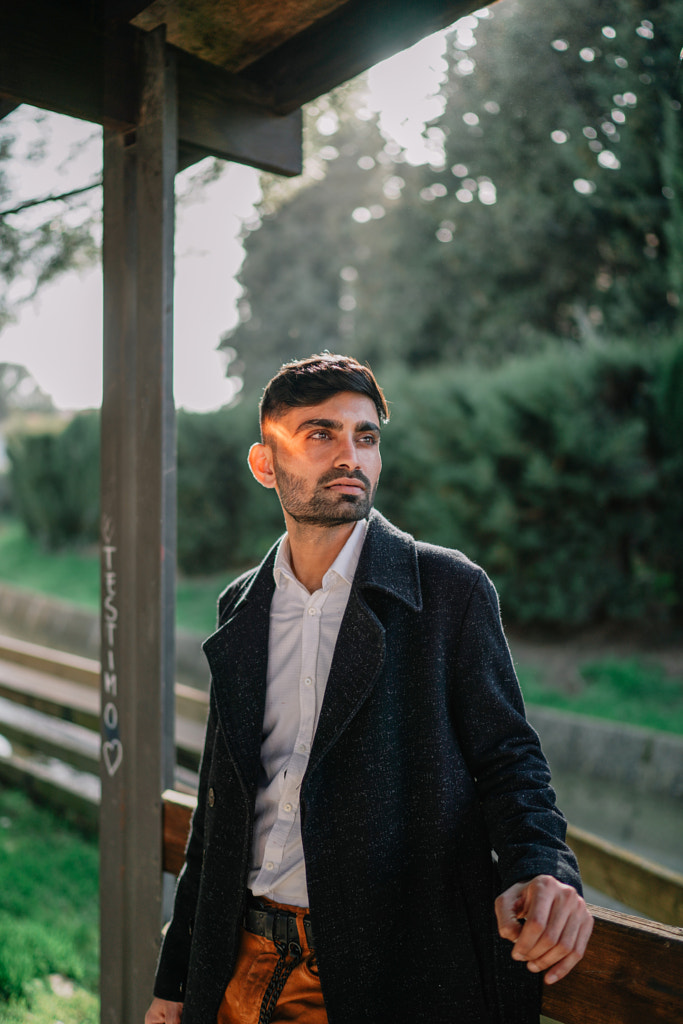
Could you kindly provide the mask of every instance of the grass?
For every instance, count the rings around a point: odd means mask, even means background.
[[[94,611],[98,610],[100,599],[100,574],[99,555],[96,549],[46,552],[29,536],[21,523],[11,518],[1,518],[0,523],[0,581],[65,600]],[[215,629],[218,594],[230,580],[232,575],[229,570],[219,575],[192,579],[179,578],[176,596],[176,621],[179,628],[207,635]]]
[[[51,810],[34,805],[22,792],[1,790],[0,795],[0,1018],[4,1024],[33,1021],[37,1024],[54,1024],[56,1019],[68,1024],[95,1024],[98,1018],[97,984],[99,975],[98,930],[98,845],[63,823]],[[48,984],[49,976],[60,976],[75,983],[73,996],[57,995]]]
[[[634,658],[624,659],[609,658],[584,664],[581,668],[582,687],[574,693],[566,693],[541,680],[536,672],[520,667],[519,674],[523,692],[527,703],[564,710],[639,726],[643,726],[683,735],[683,679],[670,677],[657,665]]]
[[[5,1004],[0,1001],[0,1019],[3,1024],[99,1024],[99,996],[75,985],[72,995],[59,995],[54,992],[47,980],[35,980],[29,987],[25,997],[11,1000]]]
[[[46,554],[28,534],[21,523],[13,519],[3,518],[0,522],[0,579],[5,582],[42,593],[65,598],[74,603],[90,608],[97,609],[100,598],[99,562],[96,550],[80,551],[74,550]]]

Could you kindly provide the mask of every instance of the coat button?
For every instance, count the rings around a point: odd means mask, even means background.
[[[215,802],[215,794],[213,788],[209,788],[208,795],[208,802],[210,807],[213,807]]]

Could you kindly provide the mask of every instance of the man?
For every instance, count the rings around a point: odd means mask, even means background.
[[[171,924],[164,940],[147,1024],[261,1024],[288,1020],[311,1024],[435,1024],[528,1024],[539,1019],[541,972],[549,984],[565,976],[584,953],[593,923],[581,897],[577,863],[564,842],[565,830],[536,735],[528,725],[500,621],[496,593],[484,573],[458,552],[415,542],[372,510],[380,473],[379,432],[390,413],[371,371],[348,357],[327,354],[285,365],[265,389],[261,404],[262,441],[250,448],[249,464],[258,482],[277,491],[288,531],[259,567],[236,580],[219,599],[219,630],[203,645],[212,671],[210,711],[197,806]]]

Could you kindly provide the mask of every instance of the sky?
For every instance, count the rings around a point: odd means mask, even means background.
[[[242,165],[226,164],[224,174],[208,184],[198,182],[205,167],[201,163],[177,176],[175,313],[174,326],[175,397],[177,406],[193,411],[210,411],[232,400],[240,383],[225,376],[225,361],[216,349],[222,334],[236,324],[240,288],[236,278],[244,255],[239,233],[243,223],[253,217],[260,193],[258,172]],[[73,272],[42,288],[37,298],[22,306],[17,321],[0,332],[0,361],[25,365],[58,408],[68,410],[98,407],[102,396],[102,287],[100,266]],[[5,124],[16,136],[18,157],[41,145],[47,155],[40,162],[18,159],[9,166],[13,203],[41,196],[53,195],[90,183],[101,174],[101,134],[95,126],[23,105],[7,117]],[[410,163],[425,163],[431,158],[422,136],[425,121],[441,112],[436,92],[444,73],[445,35],[439,32],[373,68],[368,75],[368,107],[378,112],[381,131],[404,147]],[[45,218],[46,206],[21,214],[23,224],[31,225],[31,218]],[[457,24],[464,34],[475,20],[469,17]],[[100,192],[96,189],[88,202],[98,205]]]

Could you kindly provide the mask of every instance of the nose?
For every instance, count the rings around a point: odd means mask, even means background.
[[[358,451],[358,447],[352,434],[347,435],[343,435],[339,438],[337,450],[335,454],[335,465],[341,468],[354,469],[359,468],[360,462]]]

